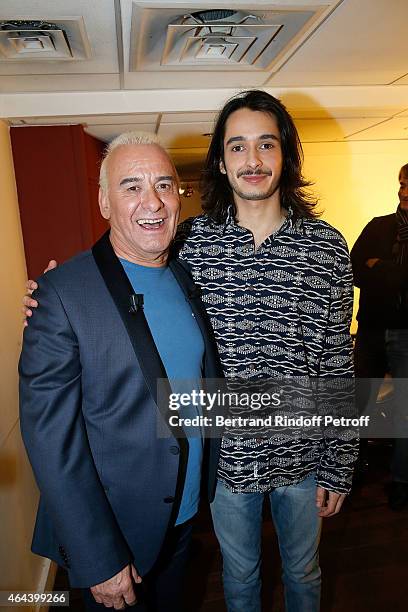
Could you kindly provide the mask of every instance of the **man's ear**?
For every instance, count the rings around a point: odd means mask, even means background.
[[[219,163],[219,167],[220,171],[222,174],[226,174],[226,171],[224,163],[222,159],[220,159]]]
[[[110,219],[110,210],[109,199],[107,193],[99,189],[98,198],[99,206],[101,214],[106,220]]]

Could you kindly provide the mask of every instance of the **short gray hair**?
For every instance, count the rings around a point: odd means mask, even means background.
[[[114,150],[120,146],[129,145],[156,145],[162,148],[156,135],[151,133],[139,131],[129,131],[121,134],[114,138],[108,145],[105,150],[103,159],[101,164],[99,178],[99,185],[103,193],[106,193],[108,188],[107,163],[109,158]]]

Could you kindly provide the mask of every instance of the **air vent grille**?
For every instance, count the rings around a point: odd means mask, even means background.
[[[225,19],[230,18],[236,14],[236,11],[230,10],[207,10],[205,11],[192,13],[191,16],[199,21],[207,23],[213,21],[219,21]]]
[[[14,61],[69,60],[88,59],[90,55],[90,47],[82,18],[71,18],[63,21],[51,20],[12,20],[0,22],[0,59]]]
[[[158,71],[170,68],[174,70],[225,70],[226,66],[231,70],[269,70],[275,59],[288,48],[292,41],[310,23],[316,18],[318,10],[286,10],[258,11],[203,9],[187,14],[177,14],[176,9],[163,9],[143,8],[134,3],[132,18],[132,29],[129,70],[134,71]]]

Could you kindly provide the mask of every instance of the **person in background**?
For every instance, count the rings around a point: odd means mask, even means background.
[[[356,376],[362,379],[361,384],[360,410],[364,410],[370,397],[375,399],[385,373],[389,372],[395,381],[393,418],[395,435],[391,465],[391,482],[389,492],[389,506],[396,511],[404,509],[408,504],[408,428],[407,387],[404,383],[408,378],[408,163],[399,170],[399,203],[395,212],[384,216],[373,218],[362,231],[351,251],[351,256],[355,285],[360,288],[359,310],[357,315],[358,327],[355,345],[355,358]]]

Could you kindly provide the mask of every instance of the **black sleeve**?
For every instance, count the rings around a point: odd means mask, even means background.
[[[378,292],[394,292],[399,291],[407,287],[408,283],[408,266],[403,266],[392,260],[391,253],[385,259],[381,251],[381,245],[384,238],[382,225],[376,219],[372,219],[363,230],[356,242],[351,251],[351,259],[353,270],[354,283],[357,287]],[[372,267],[367,266],[366,261],[371,258],[379,258],[379,261]]]

